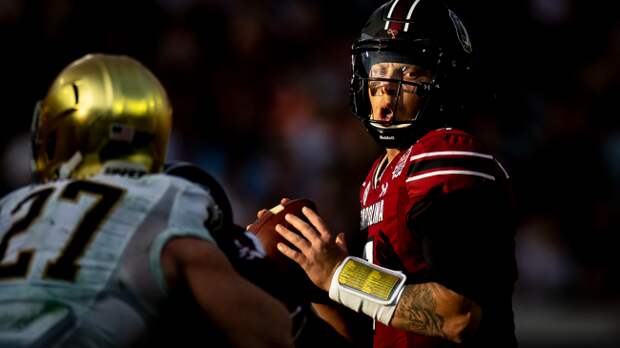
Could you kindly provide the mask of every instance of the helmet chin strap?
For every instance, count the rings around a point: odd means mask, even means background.
[[[424,125],[417,120],[424,107],[424,104],[410,120],[393,123],[386,125],[372,120],[372,114],[363,122],[366,129],[379,145],[385,148],[392,149],[403,149],[411,146],[424,130]],[[399,111],[396,108],[395,113]]]
[[[60,166],[59,173],[59,179],[64,179],[69,178],[72,173],[76,168],[82,161],[83,157],[80,152],[81,151],[77,151],[69,160],[65,162]]]

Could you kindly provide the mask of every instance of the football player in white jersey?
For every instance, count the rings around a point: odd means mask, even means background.
[[[240,276],[214,241],[211,229],[220,227],[221,211],[209,191],[180,177],[161,174],[170,132],[172,111],[166,92],[155,76],[140,63],[130,57],[96,54],[83,57],[67,66],[54,81],[46,97],[38,104],[33,122],[32,135],[34,183],[9,194],[0,201],[0,348],[64,347],[134,347],[147,342],[156,322],[166,313],[179,321],[186,314],[169,305],[179,300],[175,295],[184,294],[182,302],[192,302],[205,320],[194,326],[218,332],[234,347],[292,347],[291,326],[286,309],[281,303]],[[165,327],[155,326],[160,336]],[[204,346],[214,345],[205,339]]]

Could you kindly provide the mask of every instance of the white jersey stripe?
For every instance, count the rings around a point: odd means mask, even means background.
[[[495,161],[500,168],[504,174],[506,178],[507,179],[511,178],[510,177],[508,173],[505,169],[500,162],[495,159]]]
[[[409,10],[407,15],[406,20],[410,20],[413,12],[420,0],[416,0],[412,5]],[[404,30],[406,32],[408,31],[409,25],[411,23],[406,22],[408,23],[405,23]]]
[[[436,171],[422,174],[410,177],[406,179],[406,182],[410,182],[423,179],[434,176],[443,175],[469,175],[482,177],[489,180],[495,181],[495,177],[484,173],[474,171],[460,170],[439,170],[441,171]]]
[[[391,18],[393,11],[399,1],[400,0],[395,0],[388,13],[387,18],[387,19]],[[385,25],[384,30],[387,30],[389,26],[390,21],[388,20],[386,20],[386,24]]]
[[[386,154],[375,170],[373,184],[373,188],[375,188],[376,189],[379,182],[388,164],[387,162],[388,158],[387,154]]]
[[[494,157],[491,155],[482,153],[466,151],[439,151],[435,152],[429,152],[416,155],[411,157],[409,161],[414,161],[423,158],[437,156],[453,156],[457,155],[464,156],[469,156],[485,158],[494,160]]]

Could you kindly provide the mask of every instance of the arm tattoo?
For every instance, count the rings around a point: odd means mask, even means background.
[[[446,334],[443,330],[444,318],[436,312],[437,304],[435,297],[436,284],[427,283],[408,286],[405,289],[396,309],[394,317],[400,319],[404,323],[406,330],[418,333],[423,335],[446,338]]]

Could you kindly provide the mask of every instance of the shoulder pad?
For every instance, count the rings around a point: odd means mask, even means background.
[[[480,142],[476,140],[474,136],[464,131],[453,128],[441,128],[429,132],[421,138],[413,145],[412,154],[413,155],[431,151],[442,151],[451,150],[472,151],[485,152],[484,148]]]
[[[508,179],[508,174],[500,163],[471,135],[458,129],[442,128],[428,133],[413,145],[409,158],[406,181],[409,194],[413,196],[425,195],[432,188],[441,186],[441,190],[445,193],[473,186],[486,181],[498,181]]]
[[[217,205],[222,211],[224,219],[224,226],[230,226],[233,222],[233,214],[231,205],[224,190],[217,180],[200,167],[191,163],[185,162],[166,163],[164,170],[164,174],[182,178],[198,185],[209,193]]]

